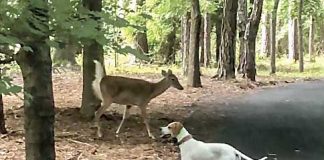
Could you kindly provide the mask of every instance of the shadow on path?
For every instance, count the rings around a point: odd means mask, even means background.
[[[185,126],[193,136],[200,140],[207,142],[224,142],[232,145],[251,157],[256,158],[272,153],[280,160],[317,160],[324,159],[324,81],[318,81],[316,82],[296,83],[284,87],[267,89],[247,96],[241,97],[225,105],[211,104],[196,111],[184,122]]]

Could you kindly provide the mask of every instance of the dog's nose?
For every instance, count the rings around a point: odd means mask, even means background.
[[[162,127],[160,127],[160,131],[162,131]]]

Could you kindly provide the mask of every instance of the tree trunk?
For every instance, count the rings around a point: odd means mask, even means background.
[[[222,38],[221,37],[220,55],[218,71],[218,78],[229,79],[234,79],[235,77],[235,59],[236,37],[236,32],[237,16],[238,2],[235,0],[225,0],[224,3],[221,34]]]
[[[182,44],[183,42],[183,56],[182,63],[183,75],[186,76],[188,75],[188,65],[189,57],[189,53],[190,31],[190,13],[188,12],[183,18],[183,30],[182,35],[183,39]]]
[[[0,133],[2,134],[6,134],[7,132],[5,125],[4,109],[2,95],[0,92]],[[0,70],[0,80],[1,78],[1,73],[2,75],[1,71],[1,67]]]
[[[308,46],[309,44],[308,48],[309,52],[310,62],[315,62],[314,50],[313,41],[314,43],[314,38],[315,32],[314,34],[315,28],[314,22],[315,20],[313,16],[310,17],[311,21],[309,31],[309,42]]]
[[[200,32],[200,36],[199,40],[200,44],[200,57],[199,62],[200,60],[200,65],[203,66],[205,60],[204,59],[204,33],[205,35],[204,30],[204,22],[205,24],[204,19],[205,18],[201,17],[201,21]]]
[[[100,104],[100,100],[94,95],[92,87],[92,83],[95,78],[95,65],[93,61],[97,60],[103,64],[104,59],[103,56],[103,47],[99,43],[94,40],[86,40],[82,43],[84,43],[83,60],[83,83],[82,102],[80,112],[84,118],[89,120],[93,117],[96,110]],[[100,12],[102,7],[102,1],[100,0],[83,0],[83,6],[91,11],[96,11]]]
[[[175,23],[173,26],[173,30],[167,35],[165,39],[162,43],[160,48],[158,52],[159,55],[162,55],[164,60],[163,61],[164,64],[175,64],[175,52],[176,36],[176,32],[177,28]]]
[[[210,65],[211,50],[210,46],[211,48],[211,34],[210,36],[211,32],[211,21],[210,14],[208,13],[206,13],[204,17],[204,67],[209,67]]]
[[[216,29],[216,56],[215,54],[216,64],[220,63],[219,62],[220,54],[220,49],[222,36],[221,33],[223,12],[223,8],[220,8],[216,10],[216,21],[215,19],[216,23],[215,27]]]
[[[42,159],[51,160],[55,160],[54,130],[54,118],[55,114],[54,109],[54,103],[52,83],[52,63],[50,53],[50,48],[46,43],[49,38],[49,30],[48,23],[49,19],[48,12],[48,4],[47,0],[39,0],[33,3],[29,3],[28,10],[32,15],[30,16],[34,17],[33,21],[29,20],[25,22],[32,26],[42,26],[42,29],[34,28],[43,33],[43,35],[35,34],[25,32],[31,36],[29,40],[24,41],[24,44],[32,49],[32,52],[22,51],[22,50],[17,54],[15,58],[22,72],[24,84],[24,117],[25,139],[26,160],[38,160]],[[37,7],[33,5],[37,3]],[[38,13],[41,11],[42,14]]]
[[[298,20],[299,33],[298,31],[299,35],[299,43],[298,47],[299,51],[299,70],[300,72],[304,72],[304,62],[303,45],[303,30],[302,13],[304,0],[300,0],[299,5],[300,3],[299,7]]]
[[[279,4],[279,0],[275,0],[272,12],[271,19],[271,39],[270,37],[271,45],[271,69],[270,73],[272,74],[276,73],[276,33],[277,17],[277,12]]]
[[[261,31],[262,34],[261,37],[261,44],[262,42],[261,47],[261,57],[269,57],[271,51],[270,50],[270,38],[271,40],[270,35],[271,34],[270,27],[270,14],[268,13],[264,13],[262,17],[262,23],[263,21]]]
[[[244,40],[244,36],[246,28],[247,14],[247,0],[239,0],[238,7],[238,25],[237,23],[238,28],[239,44],[239,64],[237,69],[238,73],[243,73],[241,74],[245,75],[245,70],[244,72],[245,64],[245,58]]]
[[[256,72],[255,61],[255,43],[260,22],[263,4],[263,0],[254,0],[252,13],[251,14],[248,21],[246,28],[245,37],[244,35],[245,40],[246,58],[246,70],[247,78],[251,80],[251,81],[255,81]]]
[[[296,62],[298,59],[298,48],[297,46],[298,42],[297,25],[297,20],[295,17],[294,19],[290,19],[289,22],[289,27],[288,31],[289,37],[288,36],[289,54],[289,58],[290,60],[294,60]]]
[[[76,54],[81,54],[80,49],[81,51],[81,46],[78,45],[77,42],[71,41],[73,40],[68,40],[63,48],[56,48],[55,52],[54,53],[53,60],[54,64],[59,65],[76,65]]]
[[[191,0],[192,7],[191,12],[191,19],[190,38],[190,42],[189,59],[188,78],[187,85],[193,87],[202,87],[201,82],[200,75],[199,56],[199,44],[200,32],[199,32],[201,24],[201,15],[200,11],[199,0]]]
[[[138,50],[143,53],[146,54],[149,52],[148,41],[147,34],[146,30],[143,32],[137,32],[135,36],[135,41],[137,49]],[[136,0],[136,9],[138,12],[138,6],[142,7],[145,3],[145,0]],[[145,26],[146,26],[145,22],[144,24],[141,24]]]

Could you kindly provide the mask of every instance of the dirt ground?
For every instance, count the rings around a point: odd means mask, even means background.
[[[56,156],[58,160],[125,160],[133,159],[142,160],[174,160],[179,159],[179,151],[177,147],[170,142],[164,142],[160,139],[154,140],[148,138],[137,107],[131,108],[131,115],[126,121],[120,135],[116,137],[115,132],[121,120],[123,107],[114,104],[106,113],[106,118],[102,118],[102,124],[104,128],[104,138],[100,140],[96,138],[95,129],[92,122],[89,122],[82,119],[79,113],[79,108],[81,104],[82,84],[82,74],[79,72],[66,72],[53,74],[53,79],[56,113],[55,130],[56,152]],[[243,82],[224,82],[210,79],[210,77],[202,77],[203,88],[198,89],[185,87],[184,91],[180,91],[173,88],[168,89],[164,94],[152,100],[148,107],[148,112],[153,133],[157,138],[159,134],[158,128],[172,121],[181,121],[192,113],[196,109],[200,107],[199,103],[210,101],[217,103],[225,103],[229,98],[233,98],[238,95],[253,91],[254,85],[250,86]],[[23,116],[22,100],[14,96],[4,96],[4,100],[6,121],[7,129],[11,132],[7,135],[0,135],[0,159],[20,160],[25,159],[24,147]],[[126,75],[130,77],[144,78],[149,81],[157,81],[162,77],[159,75]],[[22,84],[22,78],[18,75],[14,75],[14,82],[17,84]],[[180,77],[181,83],[185,86],[185,81]]]

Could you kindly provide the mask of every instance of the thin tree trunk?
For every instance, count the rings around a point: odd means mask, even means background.
[[[238,7],[238,25],[237,23],[238,28],[239,46],[239,64],[237,69],[238,73],[242,73],[244,76],[245,72],[244,70],[245,66],[245,60],[244,37],[245,32],[246,28],[247,14],[247,0],[239,0]]]
[[[25,32],[30,35],[30,39],[24,41],[24,45],[31,47],[32,51],[33,52],[21,51],[17,54],[15,58],[22,72],[24,87],[24,118],[25,140],[26,160],[39,160],[43,159],[50,160],[55,160],[54,124],[54,118],[55,114],[54,109],[54,103],[52,81],[52,63],[50,53],[50,48],[46,42],[49,38],[49,29],[48,25],[49,19],[48,4],[47,0],[38,0],[28,4],[28,10],[32,15],[30,16],[34,17],[33,21],[27,20],[27,24],[34,26],[42,26],[42,29],[35,28],[44,34],[42,35],[36,34]],[[33,5],[37,3],[37,7]]]
[[[256,72],[255,59],[255,43],[258,30],[261,17],[262,10],[263,4],[263,0],[254,0],[252,13],[251,14],[248,21],[244,38],[245,38],[246,59],[246,70],[247,78],[251,80],[251,81],[255,81]]]
[[[236,34],[237,16],[238,2],[235,0],[225,0],[224,2],[224,6],[222,22],[222,28],[221,30],[222,34],[220,50],[220,56],[218,72],[218,78],[229,79],[234,79],[235,77],[235,62]]]
[[[190,30],[190,14],[189,12],[184,16],[183,21],[183,34],[182,32],[183,39],[183,56],[182,63],[183,75],[186,76],[188,75],[188,66],[189,56],[189,52]]]
[[[299,11],[298,15],[298,19],[299,35],[299,46],[298,44],[299,50],[299,70],[300,72],[304,72],[304,62],[303,45],[303,27],[302,16],[301,18],[302,14],[304,0],[300,0]]]
[[[271,47],[270,42],[270,38],[271,40],[270,35],[271,34],[270,27],[270,19],[271,17],[269,13],[264,13],[262,17],[262,22],[263,20],[261,31],[262,35],[261,37],[262,41],[261,48],[261,56],[264,57],[269,57],[271,51],[270,50]]]
[[[208,13],[206,13],[204,17],[204,24],[205,22],[204,27],[204,67],[206,67],[210,66],[211,49],[210,47],[211,41],[210,42],[211,38],[211,35],[210,37],[211,31],[211,21],[210,14]]]
[[[199,33],[201,22],[201,15],[200,11],[199,0],[191,0],[192,7],[191,12],[191,20],[190,37],[190,41],[189,60],[188,81],[187,82],[188,86],[195,87],[202,87],[201,83],[200,74],[199,55],[199,45],[200,31]]]
[[[159,48],[158,54],[162,55],[164,60],[163,61],[164,64],[175,64],[175,53],[176,35],[177,27],[175,23],[173,26],[173,30],[167,35],[165,39],[161,45],[160,50]]]
[[[290,26],[288,31],[289,33],[288,41],[289,43],[289,58],[290,60],[294,60],[296,62],[298,59],[298,46],[297,48],[298,43],[297,24],[297,19],[295,18],[290,20],[289,21],[289,26]]]
[[[314,43],[313,45],[314,38],[315,32],[314,34],[315,28],[314,22],[315,20],[313,16],[310,17],[311,21],[309,31],[309,42],[308,46],[309,44],[308,48],[309,52],[310,62],[315,62],[314,49],[314,45],[313,47]]]
[[[83,62],[83,83],[82,102],[80,112],[84,118],[89,120],[93,117],[96,110],[100,104],[100,100],[94,95],[92,87],[92,83],[95,78],[94,74],[95,72],[95,65],[93,61],[97,60],[103,64],[103,47],[99,43],[94,40],[86,40],[82,43],[84,43]],[[100,12],[102,7],[102,1],[100,0],[83,0],[83,6],[91,11],[95,11]]]
[[[4,109],[2,95],[0,92],[0,133],[2,134],[6,134],[7,132],[5,125]],[[0,80],[1,78],[1,73],[2,75],[1,71],[1,67],[0,70]]]
[[[199,38],[200,46],[200,59],[199,59],[201,67],[203,65],[205,60],[204,57],[204,42],[205,44],[204,39],[204,33],[205,35],[204,30],[204,22],[205,24],[204,19],[205,18],[201,17],[201,21],[200,32],[200,40]]]
[[[271,69],[270,73],[272,74],[276,73],[276,33],[277,17],[277,12],[279,4],[279,0],[275,0],[274,5],[272,12],[271,19],[271,30],[270,35],[271,33],[271,40],[270,38],[271,44]]]

